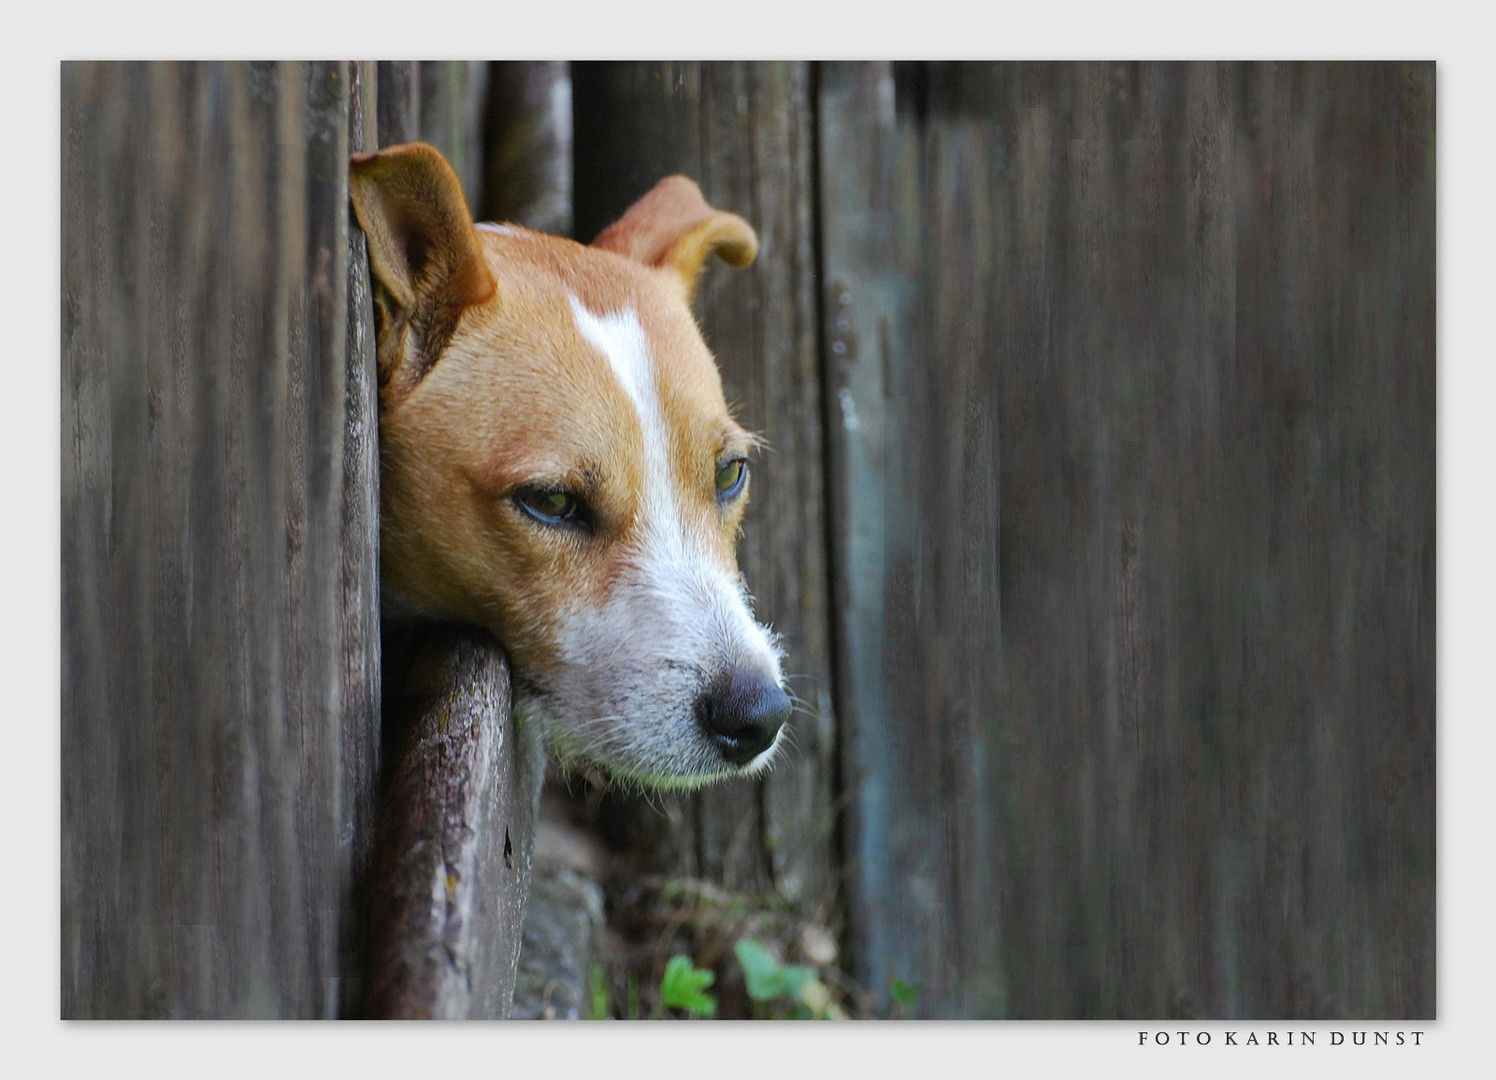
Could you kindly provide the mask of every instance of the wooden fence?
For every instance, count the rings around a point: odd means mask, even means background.
[[[838,673],[847,783],[853,797],[849,918],[862,973],[876,985],[898,974],[924,982],[929,1012],[1027,1017],[1429,1017],[1434,1011],[1434,72],[1431,65],[1095,65],[826,66],[819,81],[820,179],[839,641]]]
[[[782,64],[65,65],[63,72],[63,1015],[344,1015],[362,1010],[377,775],[396,751],[380,745],[373,408],[362,244],[345,213],[347,152],[422,135],[453,158],[478,213],[589,237],[666,172],[685,172],[761,231],[755,267],[706,277],[698,309],[744,423],[768,436],[741,553],[760,616],[784,635],[800,701],[793,753],[769,778],[646,806],[609,794],[597,825],[638,852],[638,865],[763,896],[841,931],[843,964],[880,1010],[898,979],[919,986],[915,1016],[1431,1018],[1434,1014],[1434,66],[1427,64]],[[518,875],[491,886],[513,901]]]
[[[366,70],[346,65],[63,65],[62,518],[62,1013],[65,1017],[334,1015],[349,1005],[359,879],[372,835],[378,731],[377,503],[373,481],[377,447],[365,271],[346,224],[347,150],[373,142]]]

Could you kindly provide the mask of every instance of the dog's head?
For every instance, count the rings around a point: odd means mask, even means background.
[[[520,715],[543,725],[561,758],[649,786],[685,786],[761,770],[773,755],[789,712],[773,636],[755,621],[734,557],[756,439],[734,421],[690,306],[698,274],[710,253],[743,267],[756,256],[757,238],[743,219],[712,209],[689,179],[669,177],[648,193],[590,247],[512,226],[474,225],[455,174],[435,149],[415,143],[353,158],[350,181],[356,215],[367,236],[374,278],[380,394],[382,582],[390,605],[410,612],[487,626],[509,651]]]

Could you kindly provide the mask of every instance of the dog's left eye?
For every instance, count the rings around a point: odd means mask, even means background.
[[[739,494],[745,485],[748,473],[748,462],[744,459],[739,458],[727,462],[718,467],[715,479],[715,484],[719,499],[728,500]]]
[[[527,488],[516,492],[514,499],[521,509],[543,524],[580,523],[584,508],[579,497],[568,491]]]

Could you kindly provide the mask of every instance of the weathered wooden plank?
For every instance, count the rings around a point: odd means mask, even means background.
[[[391,654],[401,658],[386,674],[386,714],[412,717],[410,731],[399,735],[380,802],[377,879],[371,921],[369,1017],[396,1019],[500,1019],[508,1017],[513,999],[525,902],[529,890],[536,812],[545,759],[538,733],[517,724],[510,710],[509,672],[502,653],[484,632],[423,627]]]
[[[487,104],[483,114],[485,158],[484,188],[474,211],[481,218],[513,222],[559,236],[572,236],[572,97],[569,65],[563,61],[543,62],[494,62],[488,69]]]
[[[486,149],[482,137],[483,124],[482,111],[487,99],[486,89],[488,65],[482,62],[462,61],[424,61],[419,64],[421,85],[419,112],[420,138],[441,150],[455,170],[474,210],[484,182]]]
[[[337,618],[343,641],[340,821],[339,846],[334,860],[348,877],[341,889],[340,948],[343,964],[338,1015],[356,1015],[363,1008],[367,913],[379,770],[380,739],[369,731],[381,715],[381,651],[378,541],[379,535],[377,372],[367,252],[362,231],[349,227],[340,275],[335,259],[329,273],[331,287],[346,279],[346,368],[344,380],[341,589]],[[374,147],[376,70],[372,61],[345,64],[348,93],[347,152],[354,153]],[[347,187],[347,154],[327,168],[326,197],[342,200]],[[329,140],[330,149],[337,149],[337,140]]]
[[[376,102],[376,129],[377,147],[403,143],[419,138],[420,129],[422,80],[419,61],[379,61],[376,66],[377,87]]]
[[[919,981],[930,1000],[945,1002],[941,1015],[1001,1016],[1007,989],[999,961],[1001,834],[991,810],[996,804],[993,763],[997,731],[989,720],[1001,673],[998,572],[999,492],[997,369],[993,361],[997,299],[988,288],[994,274],[992,190],[1001,179],[1001,138],[971,105],[981,103],[978,90],[941,78],[947,67],[928,69],[927,110],[950,112],[949,122],[923,125],[920,134],[920,212],[923,240],[917,346],[913,355],[895,366],[895,403],[902,429],[913,437],[905,503],[915,539],[906,566],[894,565],[894,581],[906,596],[889,595],[890,607],[911,613],[894,624],[910,636],[899,647],[907,666],[892,693],[935,724],[902,729],[897,746],[909,779],[908,795],[926,827],[920,833],[895,820],[895,844],[907,854],[909,900],[926,905],[931,894],[942,899],[920,918],[925,954],[959,956],[961,977],[953,980],[953,965],[926,971]]]
[[[683,815],[644,809],[646,824],[681,823],[674,871],[709,877],[748,892],[778,893],[809,915],[830,916],[834,884],[831,861],[836,825],[831,809],[835,745],[831,704],[820,438],[820,388],[817,356],[809,121],[809,68],[802,64],[572,64],[576,151],[576,225],[578,238],[589,239],[666,174],[681,172],[696,178],[711,203],[741,213],[757,227],[761,246],[755,266],[741,273],[712,268],[703,280],[698,304],[706,337],[717,354],[729,400],[737,403],[741,421],[766,436],[772,448],[755,464],[753,496],[739,557],[760,617],[783,635],[792,687],[801,700],[792,747],[765,782],[720,785],[681,802]]]
[[[1195,1011],[1218,1015],[1427,1015],[1432,973],[1432,925],[1409,908],[1431,883],[1432,650],[1426,606],[1432,601],[1432,562],[1399,568],[1398,603],[1383,603],[1387,544],[1432,552],[1432,505],[1417,494],[1432,483],[1432,336],[1416,311],[1432,298],[1432,249],[1409,246],[1408,218],[1432,225],[1431,187],[1397,186],[1399,164],[1413,181],[1425,164],[1414,148],[1432,137],[1429,75],[1369,66],[1082,68],[1074,120],[1046,108],[1056,128],[1050,172],[1070,179],[1047,246],[1070,250],[1031,296],[1058,338],[1047,351],[1052,390],[1017,365],[1004,365],[1005,417],[1034,410],[1023,437],[1003,444],[1016,492],[1044,490],[1036,468],[1077,470],[1064,499],[1030,500],[1005,515],[1017,544],[1004,640],[1024,657],[1009,666],[1023,693],[1050,696],[1078,681],[1052,657],[1089,654],[1091,689],[1057,714],[1082,773],[1108,780],[1093,796],[1058,791],[1024,865],[1014,874],[1065,884],[1085,912],[1082,935],[1053,916],[1028,926],[1033,970],[1061,969],[1079,1007],[1108,1014]],[[1424,787],[1386,822],[1358,820],[1352,808],[1376,803],[1384,766],[1359,750],[1369,722],[1417,768]],[[1055,607],[1056,576],[1067,562],[1087,593],[1115,598],[1085,624]],[[1145,896],[1158,921],[1074,875],[1069,855],[1104,859],[1120,896]],[[1345,858],[1389,832],[1399,838],[1399,884]],[[1388,731],[1384,708],[1352,703],[1366,685],[1410,707]],[[1394,911],[1422,959],[1411,963],[1385,931]],[[1369,608],[1386,620],[1386,635],[1357,642]],[[1100,710],[1115,734],[1099,743],[1081,719]],[[1346,486],[1382,492],[1369,506],[1346,505]],[[1169,975],[1129,969],[1156,953],[1168,957]],[[1067,561],[1049,569],[1022,556],[1042,549]],[[1370,135],[1398,125],[1411,147]],[[1389,440],[1406,452],[1381,458]]]
[[[700,98],[700,65],[688,63],[575,62],[570,65],[573,103],[574,203],[574,237],[588,243],[661,178],[672,173],[699,173],[702,154],[698,107]]]
[[[826,347],[827,431],[837,644],[837,705],[843,721],[841,751],[848,831],[843,847],[847,873],[848,949],[853,973],[884,1003],[893,979],[941,978],[942,962],[929,957],[918,939],[946,899],[933,890],[925,840],[938,825],[906,804],[902,739],[929,737],[910,723],[910,707],[900,690],[914,682],[905,676],[906,651],[913,643],[909,627],[914,514],[908,511],[912,442],[898,399],[914,357],[921,247],[917,146],[910,116],[898,116],[892,64],[822,64],[818,100],[823,312]],[[948,978],[961,978],[965,969],[947,964]]]
[[[359,806],[344,799],[347,774],[370,776],[377,731],[369,640],[348,638],[339,617],[348,559],[340,515],[345,477],[362,466],[344,458],[346,201],[322,189],[347,153],[347,70],[341,65],[68,64],[64,66],[64,413],[63,1014],[67,1016],[335,1016],[354,948],[343,930],[351,896]]]
[[[873,67],[824,67],[820,119],[830,392],[844,402],[832,447],[840,685],[853,813],[852,941],[872,990],[896,975],[922,982],[921,1012],[1013,1016],[1431,1016],[1433,1008],[1433,68],[1427,65],[929,65],[903,79]]]

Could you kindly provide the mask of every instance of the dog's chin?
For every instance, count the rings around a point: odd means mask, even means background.
[[[626,789],[666,792],[670,791],[691,792],[722,781],[737,779],[751,779],[765,774],[772,769],[778,742],[743,766],[736,766],[724,762],[719,769],[697,772],[668,772],[641,770],[615,762],[593,760],[590,765],[606,774],[612,782]],[[558,756],[564,769],[565,761]]]
[[[678,727],[687,734],[667,741],[668,750],[629,746],[614,740],[589,741],[550,713],[543,697],[532,696],[516,686],[514,707],[525,723],[537,724],[557,765],[567,774],[600,773],[619,788],[644,792],[692,791],[726,780],[756,778],[771,770],[785,736],[782,730],[771,745],[741,766],[727,761],[706,737],[697,735],[691,723],[682,721]]]
[[[564,773],[587,772],[606,776],[610,784],[626,791],[637,791],[643,793],[693,792],[727,780],[752,778],[763,774],[772,766],[767,763],[771,755],[766,752],[763,756],[766,764],[751,763],[746,767],[732,767],[719,772],[684,774],[637,771],[614,763],[589,760],[583,765],[583,759],[574,759],[572,764],[558,755],[558,763]]]
[[[673,760],[655,761],[603,755],[570,739],[564,734],[545,729],[551,753],[562,770],[568,773],[601,772],[613,784],[624,789],[647,792],[692,791],[727,780],[755,778],[771,771],[778,747],[778,741],[744,766],[734,765],[724,760],[697,765],[692,761]]]

